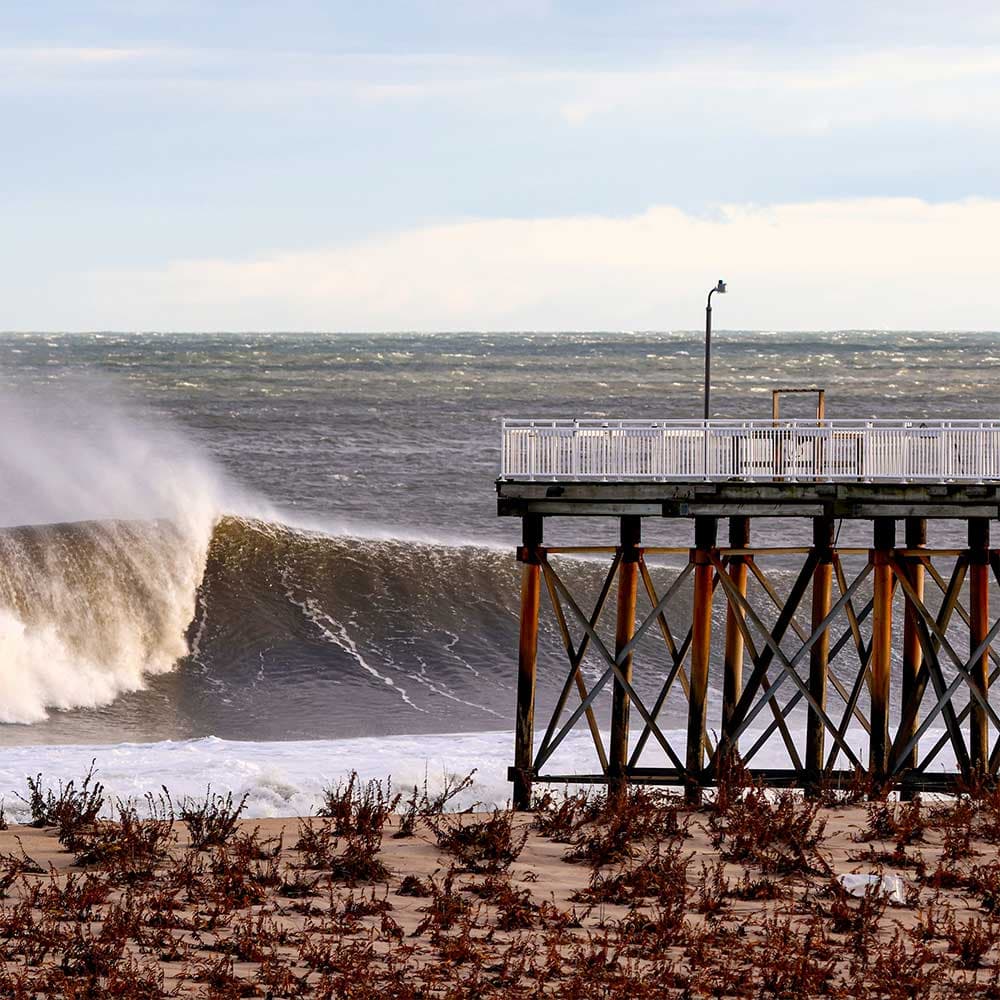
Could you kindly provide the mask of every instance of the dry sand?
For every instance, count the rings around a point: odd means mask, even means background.
[[[307,867],[297,844],[302,821],[294,818],[240,821],[237,837],[255,832],[259,843],[283,839],[278,857],[253,861],[233,848],[192,851],[184,824],[175,823],[168,853],[148,877],[110,861],[81,868],[51,828],[13,827],[0,833],[5,897],[0,905],[0,955],[6,962],[2,996],[132,997],[177,996],[460,997],[494,996],[623,997],[648,996],[998,996],[992,887],[1000,888],[1000,865],[993,835],[996,811],[924,805],[920,814],[927,828],[892,858],[894,839],[869,840],[873,816],[864,804],[821,809],[806,827],[813,833],[825,826],[815,848],[798,860],[795,835],[767,844],[781,818],[759,827],[758,843],[738,844],[739,829],[754,828],[753,809],[723,817],[675,806],[670,817],[685,833],[665,838],[643,835],[626,840],[625,857],[601,868],[567,860],[571,839],[608,837],[614,823],[607,812],[557,841],[532,829],[532,815],[513,817],[514,851],[524,830],[528,837],[514,861],[491,874],[441,846],[438,834],[450,824],[475,825],[489,816],[450,817],[418,822],[414,837],[395,839],[398,817],[388,819],[378,857],[391,874],[377,881],[351,883]],[[681,894],[665,883],[624,903],[586,899],[617,873],[634,871],[658,857],[680,867]],[[830,888],[834,876],[850,872],[900,874],[908,888],[906,905],[885,905],[878,895],[850,900]],[[436,897],[398,894],[408,875],[434,886]],[[297,898],[288,886],[315,883],[313,895]],[[89,907],[78,899],[83,886],[102,900]],[[889,811],[899,821],[903,806]]]

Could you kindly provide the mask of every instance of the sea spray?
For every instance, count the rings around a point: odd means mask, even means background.
[[[222,478],[192,444],[161,419],[116,401],[110,385],[89,380],[9,391],[0,396],[0,415],[6,431],[0,443],[0,523],[9,527],[0,528],[0,721],[32,723],[46,717],[46,709],[101,705],[142,686],[145,676],[170,670],[187,650],[185,633],[192,618],[212,532],[225,486]]]

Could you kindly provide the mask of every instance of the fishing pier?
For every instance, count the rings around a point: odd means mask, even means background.
[[[522,519],[521,580],[515,752],[510,774],[516,808],[528,808],[535,782],[676,784],[695,802],[734,751],[757,777],[773,785],[811,788],[852,780],[860,771],[909,795],[918,790],[946,790],[1000,770],[1000,721],[989,691],[1000,672],[1000,655],[992,648],[1000,627],[1000,550],[991,547],[991,524],[1000,517],[1000,421],[825,420],[780,420],[776,398],[771,420],[504,420],[497,514]],[[535,704],[542,591],[566,660],[553,713],[536,729]],[[590,774],[552,773],[550,759],[568,734],[586,725],[599,766]],[[550,529],[551,518],[601,518],[586,529],[604,544],[560,546]],[[574,591],[580,557],[605,560],[604,584],[593,605]],[[792,518],[789,535],[800,544],[754,547],[754,521],[760,518]],[[667,519],[689,536],[686,547],[643,546],[643,525],[650,519]],[[754,766],[765,746],[788,757],[785,767]],[[687,722],[683,739],[662,724],[667,705]],[[864,546],[837,544],[843,523],[864,534]],[[597,719],[598,696],[611,688],[610,718]],[[635,685],[639,677],[654,684],[655,696],[640,697]],[[648,663],[637,656],[654,638],[659,652]],[[581,666],[588,655],[600,664],[587,680]],[[937,532],[951,537],[950,547],[933,547]]]

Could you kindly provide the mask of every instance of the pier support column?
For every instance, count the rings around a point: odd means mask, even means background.
[[[892,626],[892,573],[890,561],[895,544],[895,519],[878,516],[874,521],[874,546],[871,556],[874,565],[871,672],[871,725],[869,767],[876,784],[885,778],[888,765],[889,733],[889,699],[891,675]]]
[[[634,636],[638,585],[641,532],[641,520],[639,516],[630,515],[620,518],[620,542],[621,560],[618,573],[615,649],[616,659]],[[630,700],[625,688],[616,676],[614,683],[609,751],[609,791],[614,794],[622,793],[627,783],[628,740]],[[624,677],[631,685],[633,657],[631,653],[618,665]]]
[[[533,740],[538,630],[541,588],[541,562],[543,558],[543,517],[536,514],[525,514],[522,519],[522,544],[516,555],[522,566],[515,742],[513,778],[513,807],[518,810],[528,810],[531,804],[533,755]]]
[[[969,638],[971,655],[989,633],[989,567],[990,521],[985,518],[975,518],[968,521],[970,601],[970,615]],[[973,699],[970,714],[970,759],[973,771],[982,773],[987,770],[989,758],[989,731],[988,716],[981,705]],[[985,649],[971,666],[970,672],[977,689],[984,698],[988,697],[989,679],[989,654]]]
[[[826,516],[813,519],[813,545],[818,561],[813,573],[812,588],[811,622],[814,634],[831,610],[833,569],[834,519]],[[822,776],[825,742],[825,726],[819,714],[810,706],[807,721],[805,765],[807,773],[807,788],[814,793],[818,790]],[[829,662],[829,630],[828,627],[810,648],[809,690],[816,702],[825,713]]]
[[[905,717],[907,707],[915,695],[917,677],[922,665],[923,651],[920,643],[917,625],[918,620],[917,613],[910,602],[906,601],[904,613],[902,659],[902,710]],[[910,550],[925,548],[927,539],[927,523],[925,518],[910,517],[905,520],[905,549]],[[904,560],[908,580],[920,601],[924,600],[925,567],[918,556],[907,556]],[[905,733],[899,735],[908,741],[919,729],[919,717],[915,713]],[[918,747],[914,746],[902,764],[908,769],[916,768],[918,760]],[[909,800],[914,797],[911,789],[902,789],[901,799]]]
[[[694,564],[690,690],[686,756],[686,800],[692,804],[700,804],[703,763],[703,751],[706,722],[708,682],[711,645],[713,582],[714,570],[709,555],[716,545],[717,533],[717,518],[700,516],[695,518],[695,547],[691,552],[690,558]]]
[[[726,617],[722,719],[724,734],[730,725],[735,708],[742,692],[742,679],[745,645],[740,623],[744,617],[742,609],[735,607],[730,601],[727,605]],[[743,516],[729,517],[729,544],[732,549],[748,548],[750,543],[750,518]],[[731,555],[729,561],[729,576],[736,591],[742,596],[746,597],[748,572],[746,555]],[[724,737],[727,751],[732,752],[738,751],[738,744]]]

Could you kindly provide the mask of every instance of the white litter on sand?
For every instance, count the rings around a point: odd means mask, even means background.
[[[887,898],[889,902],[899,905],[906,905],[905,881],[899,875],[843,874],[838,876],[838,880],[849,894],[856,897],[864,897],[870,887],[876,887],[878,894]]]

